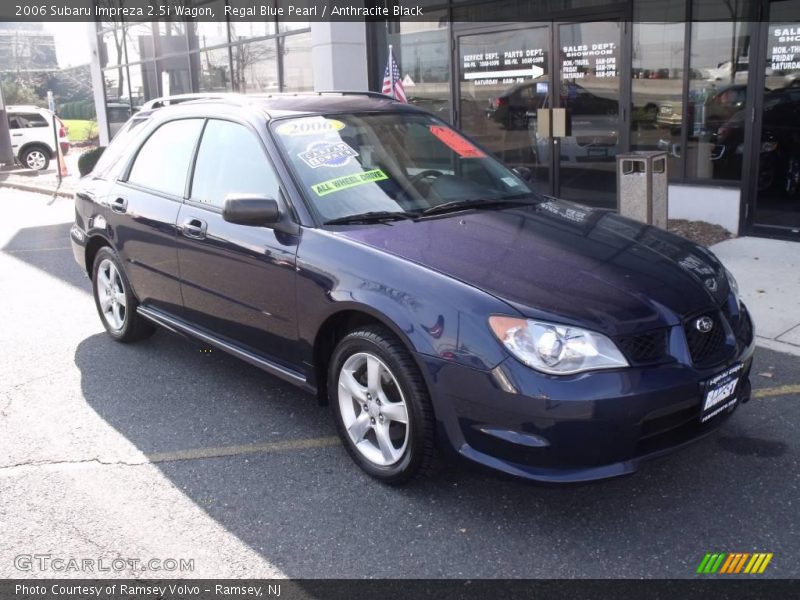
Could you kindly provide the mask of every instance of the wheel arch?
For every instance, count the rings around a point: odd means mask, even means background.
[[[90,280],[92,279],[94,261],[97,254],[101,247],[107,246],[113,249],[113,246],[108,238],[101,234],[97,233],[90,236],[86,244],[84,252],[86,270]]]
[[[28,142],[21,146],[17,154],[18,159],[22,162],[22,157],[24,153],[33,148],[37,147],[43,149],[48,155],[51,160],[54,158],[55,153],[53,149],[44,142],[40,141],[32,141]]]
[[[431,387],[427,372],[420,360],[413,343],[403,330],[388,316],[367,305],[355,303],[342,303],[336,310],[327,316],[317,329],[312,350],[313,374],[315,381],[318,401],[322,404],[327,404],[327,381],[330,359],[337,344],[349,333],[361,327],[377,325],[385,328],[398,338],[410,355],[420,372],[430,392]]]

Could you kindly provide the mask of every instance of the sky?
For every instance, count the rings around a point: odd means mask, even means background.
[[[88,64],[90,60],[89,39],[89,26],[86,22],[70,23],[62,23],[49,22],[43,24],[45,29],[54,34],[57,57],[60,68]]]

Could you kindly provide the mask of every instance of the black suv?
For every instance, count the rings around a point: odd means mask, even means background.
[[[693,441],[717,428],[749,395],[748,377],[753,351],[753,329],[733,278],[708,250],[668,233],[608,212],[539,196],[522,177],[434,115],[375,93],[311,93],[298,95],[175,99],[151,103],[125,125],[76,193],[76,220],[71,232],[75,257],[91,277],[98,312],[111,338],[129,343],[152,333],[154,324],[202,340],[330,401],[339,433],[352,457],[369,475],[394,484],[431,470],[437,446],[499,471],[543,481],[581,481],[633,472],[642,461]]]

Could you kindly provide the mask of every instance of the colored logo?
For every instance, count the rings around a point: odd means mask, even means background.
[[[759,574],[763,573],[773,557],[773,553],[706,553],[696,571],[699,574]]]
[[[357,152],[347,144],[343,142],[316,141],[309,144],[306,150],[298,155],[306,164],[312,168],[317,168],[322,166],[331,167],[340,167],[349,163],[351,157],[359,156]]]

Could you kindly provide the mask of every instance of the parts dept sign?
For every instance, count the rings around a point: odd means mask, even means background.
[[[511,85],[540,77],[547,72],[545,49],[540,47],[526,47],[521,44],[514,44],[511,39],[512,44],[493,47],[489,44],[468,44],[462,45],[460,58],[461,74],[461,80],[472,83],[477,86],[486,85]]]

